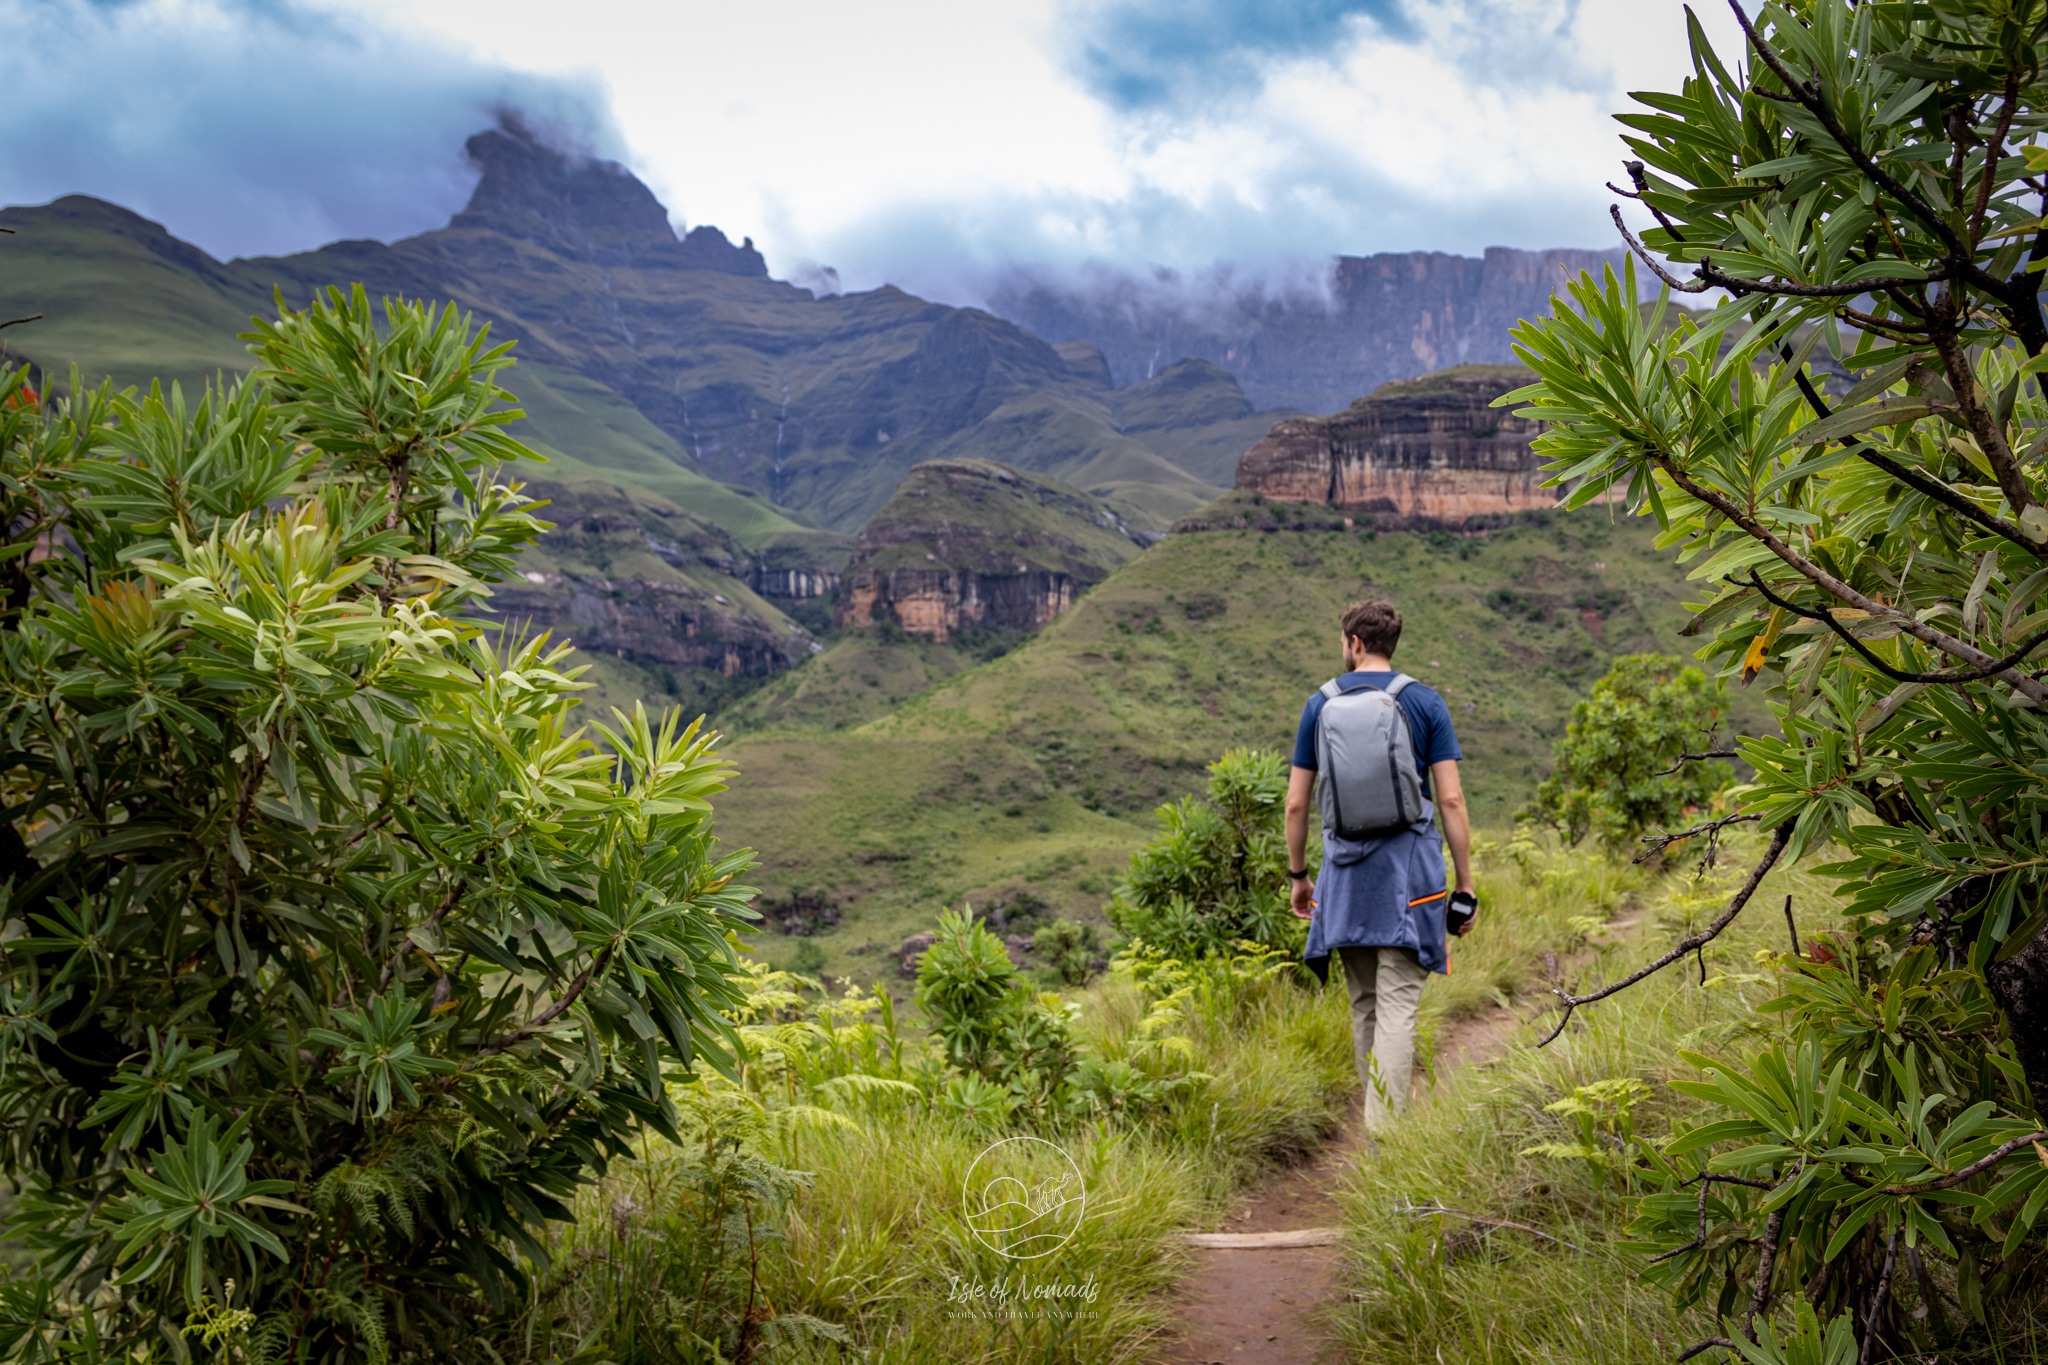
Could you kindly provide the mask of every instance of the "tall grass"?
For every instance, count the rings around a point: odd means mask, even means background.
[[[1774,1026],[1754,1007],[1776,992],[1773,969],[1758,956],[1788,949],[1788,930],[1777,909],[1791,893],[1802,934],[1836,927],[1838,916],[1824,883],[1804,873],[1778,871],[1767,879],[1744,916],[1696,961],[1675,964],[1630,990],[1579,1012],[1555,1042],[1539,1050],[1536,1027],[1526,1025],[1498,1057],[1452,1073],[1349,1174],[1338,1197],[1345,1214],[1347,1301],[1331,1325],[1356,1360],[1442,1365],[1538,1362],[1661,1362],[1719,1330],[1707,1318],[1677,1319],[1663,1294],[1637,1283],[1640,1257],[1621,1248],[1630,1178],[1623,1150],[1632,1135],[1660,1136],[1692,1104],[1666,1084],[1691,1073],[1679,1049],[1720,1050],[1746,1033]],[[1574,928],[1590,928],[1569,907],[1633,894],[1646,899],[1647,920],[1619,942],[1599,937],[1568,978],[1581,989],[1625,974],[1720,908],[1755,852],[1748,839],[1723,852],[1722,869],[1699,880],[1674,872],[1653,883],[1586,856],[1528,855],[1523,887]],[[1556,1021],[1551,1013],[1536,1022],[1546,1034]]]

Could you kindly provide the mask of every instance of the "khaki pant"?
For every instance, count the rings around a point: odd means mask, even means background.
[[[1364,1122],[1368,1132],[1382,1127],[1406,1106],[1411,1082],[1415,1028],[1420,997],[1428,973],[1410,949],[1391,947],[1346,947],[1339,949],[1350,991],[1355,1061],[1364,1091]]]

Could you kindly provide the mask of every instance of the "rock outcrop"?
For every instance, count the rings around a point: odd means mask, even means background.
[[[1461,366],[1413,380],[1387,383],[1335,416],[1284,419],[1241,457],[1236,488],[1277,501],[1325,504],[1358,516],[1373,515],[1384,529],[1463,526],[1475,518],[1553,507],[1558,490],[1542,487],[1541,462],[1530,447],[1543,425],[1490,406],[1493,400],[1534,378],[1516,366]]]
[[[1099,348],[1119,386],[1141,382],[1182,357],[1198,357],[1232,372],[1255,406],[1326,412],[1390,380],[1414,377],[1452,365],[1513,363],[1508,332],[1517,321],[1547,314],[1567,278],[1614,263],[1614,252],[1569,249],[1529,251],[1495,247],[1478,259],[1437,251],[1334,257],[1323,281],[1277,292],[1267,285],[1101,275],[1082,283],[1050,281],[1019,273],[992,292],[991,309],[1055,343],[1088,342]]]
[[[556,524],[487,601],[488,612],[502,622],[548,631],[588,651],[611,655],[646,668],[705,670],[730,678],[762,677],[794,666],[815,650],[810,635],[749,586],[761,570],[726,532],[665,500],[598,481],[529,481],[528,493],[549,499]]]
[[[1079,594],[1139,551],[1138,538],[1106,504],[1061,483],[986,461],[938,460],[914,466],[896,493],[862,531],[843,581],[836,614],[839,625],[858,627],[889,619],[913,636],[942,643],[978,629],[1035,631],[1070,606]]]

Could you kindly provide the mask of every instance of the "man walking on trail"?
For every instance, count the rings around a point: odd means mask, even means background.
[[[1455,901],[1456,933],[1466,932],[1476,907],[1470,863],[1470,823],[1457,767],[1462,756],[1447,707],[1438,693],[1394,670],[1392,660],[1403,626],[1391,603],[1370,601],[1353,604],[1341,617],[1344,672],[1309,698],[1299,723],[1285,812],[1293,913],[1312,921],[1303,958],[1325,980],[1332,952],[1342,958],[1351,997],[1355,1060],[1365,1092],[1364,1117],[1368,1130],[1380,1128],[1405,1106],[1410,1084],[1417,1007],[1427,973],[1447,971],[1446,918]],[[1322,808],[1324,857],[1320,876],[1311,881],[1306,855],[1311,805]],[[1442,849],[1447,841],[1457,877],[1448,887]],[[1442,813],[1442,838],[1432,818]]]

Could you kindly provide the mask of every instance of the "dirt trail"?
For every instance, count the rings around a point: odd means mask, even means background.
[[[1159,1358],[1168,1365],[1332,1365],[1343,1357],[1314,1321],[1317,1314],[1337,1302],[1339,1246],[1325,1244],[1247,1249],[1198,1247],[1196,1268],[1179,1285],[1179,1332]],[[1340,1227],[1341,1215],[1332,1193],[1344,1174],[1368,1155],[1372,1145],[1363,1132],[1356,1099],[1347,1107],[1350,1117],[1334,1138],[1302,1164],[1274,1173],[1248,1191],[1216,1231],[1225,1234],[1268,1234]],[[1439,1074],[1498,1056],[1534,1011],[1496,1005],[1453,1026],[1437,1052]],[[1609,924],[1602,938],[1609,942],[1637,926],[1646,912],[1633,906]],[[1581,966],[1589,951],[1549,974]]]

